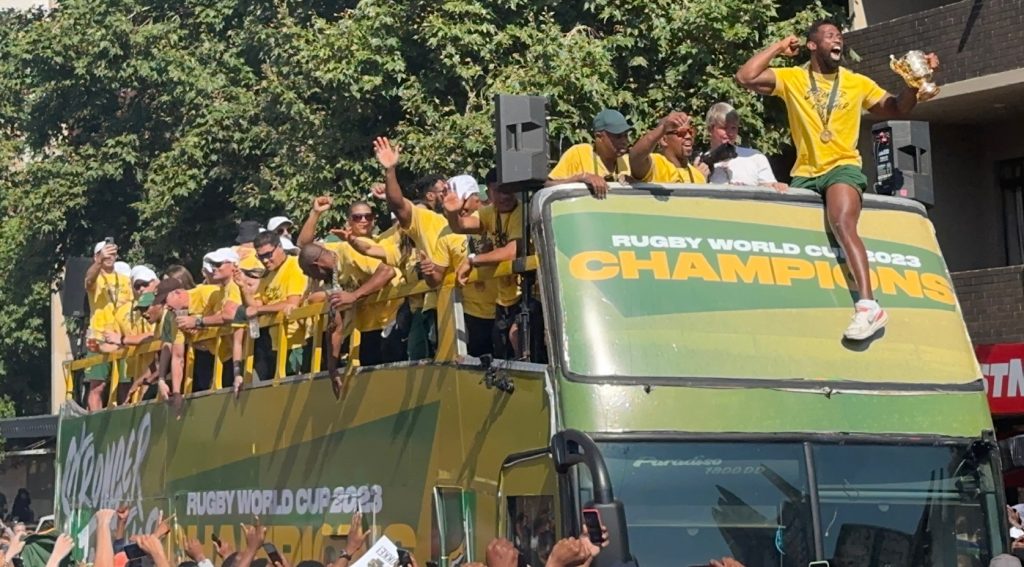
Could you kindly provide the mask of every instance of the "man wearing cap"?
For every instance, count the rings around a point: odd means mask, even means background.
[[[706,183],[705,176],[693,165],[689,163],[689,157],[692,152],[694,131],[689,116],[682,112],[672,112],[660,121],[657,126],[642,136],[629,150],[629,158],[632,172],[636,178],[646,182],[657,183],[680,183],[701,184]],[[662,153],[651,153],[660,146]]]
[[[117,258],[117,246],[104,240],[94,246],[94,261],[87,270],[84,281],[90,309],[90,318],[87,343],[94,352],[99,351],[105,332],[116,330],[115,314],[118,308],[132,301],[132,284],[128,275],[119,273],[114,269]],[[102,409],[105,384],[111,373],[111,364],[101,363],[85,369],[85,380],[89,382],[89,390],[87,396],[87,406],[90,411]],[[107,345],[115,350],[117,346]]]
[[[258,278],[263,273],[264,268],[261,262],[256,258],[256,253],[252,243],[260,233],[261,227],[257,221],[243,221],[239,223],[238,232],[235,240],[236,246],[233,248],[238,255],[240,260],[238,268],[254,277]]]
[[[291,231],[294,223],[288,218],[284,216],[275,216],[270,219],[267,224],[267,230],[276,233],[282,237],[291,237]]]
[[[607,181],[627,182],[631,177],[628,159],[626,155],[629,147],[629,134],[633,128],[618,110],[604,109],[596,115],[593,121],[594,144],[585,143],[574,145],[564,152],[559,161],[549,174],[549,180],[546,185],[550,186],[564,183],[581,182],[591,187],[595,197],[601,199],[605,198],[608,188]]]
[[[147,294],[154,291],[159,283],[159,279],[153,270],[143,265],[132,268],[129,273],[134,297],[132,302],[121,305],[114,314],[114,328],[106,330],[104,334],[105,342],[122,348],[139,345],[153,337],[155,325],[145,317],[145,313],[152,301],[152,296],[146,305],[140,305],[141,298]],[[119,376],[119,386],[123,386],[145,375],[151,368],[154,356],[150,355],[140,355],[128,361],[125,369]],[[123,402],[124,392],[118,398]]]
[[[214,289],[201,313],[177,317],[176,322],[179,328],[185,331],[201,331],[210,327],[232,324],[233,330],[232,335],[223,337],[216,353],[210,351],[214,345],[214,340],[202,341],[195,344],[195,358],[193,391],[205,391],[212,386],[214,364],[219,363],[223,365],[224,376],[231,372],[233,388],[240,389],[244,375],[242,364],[242,348],[245,328],[244,319],[236,321],[236,315],[242,303],[240,287],[234,282],[235,272],[239,262],[238,254],[231,248],[221,248],[205,255],[203,259],[204,269],[208,268],[208,278]],[[230,368],[227,363],[233,359],[234,363]]]
[[[306,292],[308,282],[299,265],[296,257],[287,255],[281,246],[281,238],[275,233],[270,231],[258,234],[253,244],[256,249],[257,257],[266,269],[254,294],[243,287],[242,292],[246,306],[245,315],[249,319],[267,314],[289,313],[300,304]],[[258,379],[265,380],[273,378],[276,366],[276,351],[284,349],[287,354],[286,375],[293,375],[301,372],[304,360],[306,327],[304,321],[293,321],[286,324],[285,344],[278,344],[278,333],[272,328],[261,334],[256,344],[255,361]],[[270,334],[269,346],[263,337]]]
[[[155,332],[162,343],[157,368],[160,380],[165,379],[169,369],[171,377],[170,400],[180,418],[183,402],[183,389],[185,358],[185,336],[176,324],[177,316],[187,314],[189,306],[189,294],[180,280],[176,278],[165,278],[158,284],[152,304],[147,308],[146,315],[149,320],[155,320],[159,317]]]
[[[449,180],[448,186],[453,190],[446,192],[443,205],[453,232],[441,238],[438,245],[438,264],[445,267],[452,266],[459,268],[468,262],[468,258],[477,251],[479,242],[476,238],[471,239],[457,231],[459,220],[464,217],[477,217],[480,209],[479,184],[469,175],[460,175]],[[498,293],[497,280],[487,277],[475,282],[468,282],[468,272],[456,281],[462,288],[462,301],[467,338],[467,354],[478,357],[493,354],[493,331]],[[438,276],[424,273],[431,285],[440,285],[432,280]]]

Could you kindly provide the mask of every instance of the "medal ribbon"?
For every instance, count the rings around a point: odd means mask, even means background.
[[[824,115],[819,111],[817,111],[822,122],[823,130],[828,130],[828,124],[837,99],[839,89],[840,77],[840,70],[837,69],[836,76],[832,84],[831,90]],[[809,81],[813,99],[817,99],[818,90],[813,72],[809,63],[808,65]],[[815,106],[816,111],[819,109]]]

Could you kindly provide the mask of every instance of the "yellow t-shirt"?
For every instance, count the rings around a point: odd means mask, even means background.
[[[485,280],[469,283],[462,288],[462,300],[464,312],[469,315],[482,319],[495,319],[498,289],[497,280],[490,278]],[[444,236],[440,239],[438,247],[439,261],[456,268],[467,258],[469,239],[464,235],[452,233]]]
[[[703,174],[695,167],[691,164],[687,164],[685,168],[676,167],[666,156],[658,153],[652,153],[651,158],[652,162],[651,167],[643,179],[643,181],[653,183],[678,183],[705,184],[706,180]]]
[[[596,154],[591,144],[578,144],[571,147],[563,153],[555,167],[550,172],[548,177],[553,180],[566,179],[579,174],[586,173],[595,174],[605,178],[612,176],[621,181],[630,174],[628,156],[624,155],[617,158],[616,168],[615,172],[609,172],[603,161]]]
[[[493,205],[488,205],[479,209],[479,213],[481,232],[478,242],[478,252],[484,252],[503,247],[509,242],[523,237],[522,230],[522,207],[519,203],[511,213],[498,213]],[[497,303],[506,307],[514,305],[518,302],[520,294],[518,275],[512,274],[497,279]]]
[[[398,269],[402,277],[402,284],[412,284],[420,281],[416,271],[417,257],[414,246],[410,237],[400,230],[399,224],[396,224],[376,237],[376,242],[385,249],[386,255],[385,263]],[[417,294],[406,297],[413,312],[423,310],[426,294]],[[433,305],[436,306],[436,293],[431,291]]]
[[[237,284],[230,280],[225,286],[213,286],[216,288],[209,297],[205,310],[202,313],[203,316],[210,316],[220,314],[228,302],[241,306],[242,302],[241,291]],[[232,353],[232,337],[228,335],[221,336],[221,341],[217,356],[220,361],[226,361],[231,359]],[[229,325],[233,328],[245,327],[245,324],[239,323],[232,323]],[[226,319],[229,323],[232,319]]]
[[[207,307],[210,303],[211,297],[216,291],[220,289],[219,286],[211,284],[198,284],[195,288],[188,290],[189,300],[189,311],[190,315],[198,315],[206,313]]]
[[[284,302],[291,296],[304,296],[308,283],[308,279],[299,266],[297,258],[293,256],[289,256],[277,270],[267,273],[260,281],[256,295],[263,305],[271,305]],[[305,341],[305,323],[301,321],[293,321],[287,325],[287,343],[286,348],[290,350],[302,347]],[[273,329],[269,329],[271,336],[274,350],[279,350],[277,343],[277,334]]]
[[[346,291],[353,291],[371,279],[382,261],[360,254],[345,243],[340,249],[348,248],[347,256],[338,252],[337,279],[337,284]],[[363,331],[374,331],[383,329],[393,321],[401,304],[401,300],[394,299],[381,303],[371,303],[361,302],[356,307],[354,323],[356,329]],[[391,285],[401,282],[401,275],[396,273]],[[386,250],[391,247],[385,246]]]
[[[446,217],[432,211],[418,207],[413,207],[412,221],[409,228],[404,231],[412,239],[416,249],[424,252],[432,261],[437,262],[437,245],[440,238],[444,235],[452,232]],[[437,297],[436,292],[428,292],[424,298],[423,310],[437,309]],[[418,261],[415,255],[413,261]]]
[[[773,69],[777,83],[772,94],[783,99],[786,105],[789,124],[797,154],[792,173],[793,177],[817,177],[841,165],[862,166],[862,160],[857,148],[862,110],[873,106],[885,97],[887,92],[866,76],[841,68],[837,74],[827,75],[813,73],[818,92],[812,93],[808,65],[799,67],[777,68]],[[829,143],[821,142],[820,135],[824,128],[821,116],[825,115],[833,83],[837,78],[840,82],[836,100],[827,125],[833,136]]]
[[[97,331],[114,330],[103,326],[110,327],[113,323],[115,312],[120,306],[132,303],[133,299],[132,283],[129,277],[115,272],[109,274],[101,271],[91,287],[87,289],[90,312],[90,328]],[[105,323],[99,324],[98,318],[102,318]],[[109,313],[102,312],[109,308]]]
[[[116,323],[119,331],[123,337],[136,336],[154,332],[156,326],[145,319],[140,311],[136,308],[136,304],[133,302],[119,307],[115,315]],[[134,363],[129,359],[128,373],[129,377],[139,377],[155,358],[155,353],[134,356]]]

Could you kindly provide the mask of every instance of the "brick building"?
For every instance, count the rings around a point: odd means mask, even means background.
[[[1003,463],[1013,465],[1005,477],[1010,502],[1024,502],[1024,265],[1024,135],[1024,39],[1024,0],[849,0],[855,28],[846,34],[847,44],[861,59],[849,65],[895,93],[903,81],[889,69],[889,54],[900,55],[911,49],[937,52],[942,64],[936,79],[943,89],[938,97],[916,108],[911,118],[930,123],[935,206],[929,211],[953,279],[986,382],[998,434],[1013,455]],[[871,120],[867,119],[861,134],[861,150],[869,178],[873,176]]]

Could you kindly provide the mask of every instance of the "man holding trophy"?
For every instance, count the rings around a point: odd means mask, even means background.
[[[862,160],[857,148],[862,108],[885,119],[904,117],[915,107],[918,101],[933,97],[939,90],[930,81],[932,72],[938,67],[938,56],[913,51],[890,65],[907,81],[907,87],[897,96],[888,93],[869,78],[842,67],[844,40],[841,30],[831,22],[819,21],[808,29],[805,46],[810,55],[809,63],[797,67],[771,68],[770,63],[776,56],[795,57],[802,47],[800,38],[792,36],[777,42],[752,57],[737,72],[736,79],[742,86],[760,94],[779,96],[786,104],[789,124],[797,154],[790,186],[811,189],[822,195],[832,231],[845,254],[851,272],[856,282],[859,297],[852,320],[843,335],[849,340],[865,340],[885,326],[889,317],[874,299],[870,284],[868,260],[864,245],[857,231],[862,195],[867,186],[867,179],[861,169]]]

